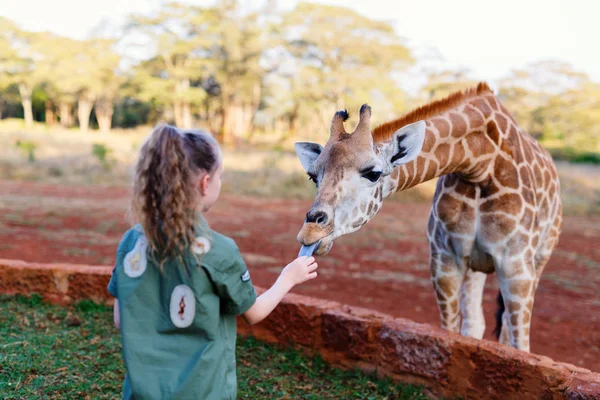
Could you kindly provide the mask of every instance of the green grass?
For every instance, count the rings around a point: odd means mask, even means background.
[[[73,307],[65,308],[44,304],[38,295],[29,297],[0,296],[0,393],[3,399],[111,399],[120,398],[121,386],[125,371],[121,355],[121,346],[118,332],[112,324],[112,310],[89,301],[80,302]],[[358,371],[344,371],[330,366],[319,358],[307,357],[292,349],[282,349],[240,336],[237,349],[238,369],[238,399],[426,399],[420,389],[410,386],[400,385],[389,380],[382,380]]]

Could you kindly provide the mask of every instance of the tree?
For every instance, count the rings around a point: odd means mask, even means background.
[[[13,23],[4,17],[0,17],[0,49],[2,49],[2,53],[0,53],[0,75],[5,85],[13,83],[17,85],[19,92],[22,104],[26,126],[31,127],[33,123],[32,98],[32,93],[33,89],[39,82],[39,74],[36,73],[36,65],[40,63],[42,57],[37,46],[39,39],[45,34],[37,34],[25,32],[21,30]]]
[[[202,68],[203,38],[198,33],[198,28],[192,22],[203,9],[196,7],[174,3],[168,3],[154,16],[133,15],[129,27],[129,32],[144,35],[149,41],[155,54],[151,59],[144,62],[138,68],[139,75],[136,80],[140,85],[142,90],[141,97],[161,104],[172,106],[176,125],[183,128],[188,128],[192,126],[191,103],[201,103],[204,97],[204,92],[201,88],[195,87],[190,83],[201,78]]]
[[[288,103],[288,114],[292,119],[301,114],[319,115],[323,125],[327,123],[335,109],[357,109],[362,103],[369,102],[376,107],[375,120],[380,116],[386,118],[396,116],[399,108],[403,108],[405,97],[395,79],[396,75],[406,70],[413,62],[410,52],[394,31],[392,25],[386,22],[372,20],[346,8],[301,2],[293,11],[283,17],[281,33],[286,49],[296,62],[285,73],[290,79],[289,87],[292,94]]]

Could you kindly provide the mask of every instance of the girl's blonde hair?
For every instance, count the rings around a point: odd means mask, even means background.
[[[212,174],[220,167],[221,155],[218,144],[212,136],[202,131],[180,131],[175,127],[165,124],[158,124],[142,147],[136,167],[131,208],[133,218],[141,224],[154,254],[160,259],[165,260],[171,257],[181,257],[184,251],[194,241],[194,228],[198,222],[198,208],[200,197],[197,183],[202,174]]]

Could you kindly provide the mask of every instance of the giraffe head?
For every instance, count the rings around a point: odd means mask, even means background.
[[[304,142],[296,143],[295,149],[302,165],[317,186],[317,196],[296,239],[305,246],[321,241],[314,254],[324,255],[329,252],[336,238],[356,231],[374,217],[381,207],[384,195],[388,194],[385,177],[391,174],[397,166],[414,160],[421,151],[425,135],[425,122],[421,121],[402,127],[396,131],[387,143],[374,143],[370,128],[371,108],[365,104],[360,109],[360,120],[353,133],[347,133],[344,128],[344,123],[349,117],[347,111],[336,111],[331,124],[330,137],[324,148],[316,143]]]

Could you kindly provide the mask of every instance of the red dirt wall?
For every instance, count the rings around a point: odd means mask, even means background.
[[[480,341],[449,333],[433,327],[361,308],[342,305],[336,302],[289,294],[266,320],[256,326],[249,326],[240,320],[239,333],[246,335],[252,335],[264,341],[285,344],[292,343],[310,353],[317,353],[331,363],[349,368],[357,367],[407,382],[423,384],[437,396],[495,399],[600,399],[600,374],[565,363],[557,363],[547,357],[529,354],[485,340]],[[65,264],[37,264],[20,261],[0,259],[0,294],[29,294],[37,292],[53,303],[66,304],[83,299],[110,304],[113,300],[106,290],[112,267]]]

